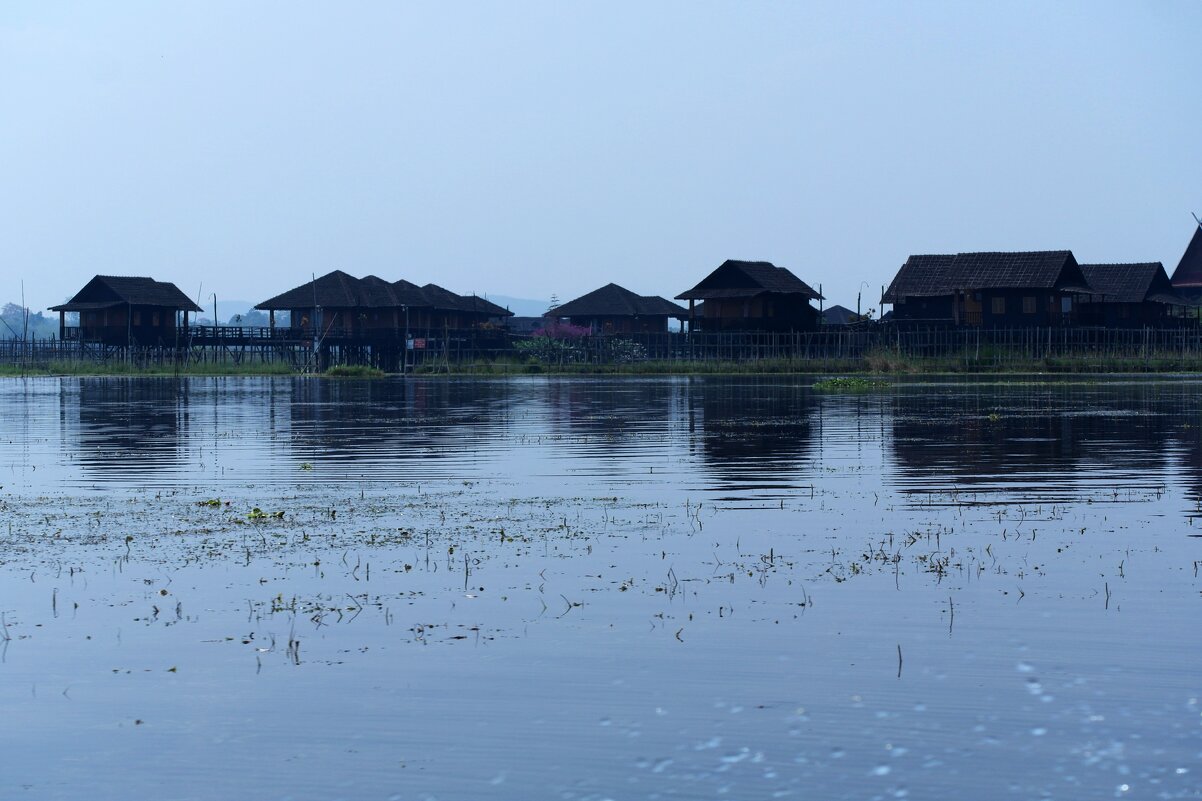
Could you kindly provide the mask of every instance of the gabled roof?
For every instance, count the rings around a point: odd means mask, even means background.
[[[1202,288],[1202,224],[1199,224],[1195,229],[1190,242],[1173,274],[1171,281],[1172,285],[1177,288]]]
[[[688,319],[688,310],[659,296],[641,296],[614,283],[611,283],[559,306],[552,311],[554,317],[670,317],[680,319]]]
[[[747,298],[766,293],[785,294],[799,294],[809,299],[821,299],[821,295],[786,268],[777,267],[769,262],[727,260],[693,288],[676,296],[677,299],[695,299]]]
[[[1082,292],[1090,292],[1089,285],[1071,252],[1062,251],[1005,252],[980,252],[910,256],[894,278],[883,298],[884,303],[896,303],[899,298],[950,295],[960,291],[987,289],[1043,289]]]
[[[952,293],[952,266],[956,258],[954,254],[930,254],[926,255],[911,255],[895,276],[884,296],[883,302],[893,303],[897,297],[921,296],[935,296]]]
[[[54,311],[80,311],[113,307],[119,305],[155,306],[169,309],[199,312],[204,311],[172,283],[157,281],[150,277],[106,276],[97,275],[93,278],[67,303],[50,308]]]
[[[1162,264],[1158,262],[1145,263],[1107,264],[1082,264],[1080,267],[1094,293],[1102,296],[1099,302],[1108,303],[1141,303],[1147,300],[1171,303],[1186,303],[1183,299],[1176,298],[1172,291],[1172,286]]]
[[[317,307],[330,308],[345,308],[359,305],[359,279],[339,270],[335,270],[256,305],[255,309],[266,310],[278,310],[301,309]]]

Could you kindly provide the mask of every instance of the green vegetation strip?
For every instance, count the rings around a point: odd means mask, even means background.
[[[866,392],[882,390],[889,387],[889,382],[881,380],[859,377],[851,377],[843,376],[829,378],[818,381],[813,385],[814,389],[822,391],[845,392]]]

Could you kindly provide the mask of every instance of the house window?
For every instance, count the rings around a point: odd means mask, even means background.
[[[1025,296],[1023,299],[1023,314],[1036,314],[1036,298],[1033,296]]]
[[[141,311],[134,311],[132,317],[132,323],[135,327],[141,325]]]
[[[1062,313],[1067,314],[1072,311],[1072,297],[1061,297],[1061,309]]]
[[[995,315],[1004,315],[1006,312],[1006,301],[1005,297],[993,297],[991,300],[991,312]]]
[[[152,313],[152,325],[156,327],[160,325],[160,312],[156,311]]]

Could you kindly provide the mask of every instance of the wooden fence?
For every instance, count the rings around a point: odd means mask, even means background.
[[[280,364],[304,373],[338,364],[365,364],[396,372],[420,368],[430,370],[483,361],[505,360],[521,364],[607,364],[641,362],[747,362],[781,360],[805,362],[820,370],[823,364],[840,365],[859,360],[887,367],[889,360],[938,360],[983,368],[1058,359],[1079,359],[1088,363],[1202,360],[1202,330],[1197,327],[1118,329],[1072,327],[987,329],[877,327],[790,333],[676,333],[593,336],[558,340],[491,333],[486,336],[450,332],[439,337],[381,341],[340,340],[317,343],[281,338],[277,330],[260,337],[254,329],[213,330],[180,346],[119,346],[68,340],[0,340],[0,364],[35,366],[81,363],[157,367],[205,364]]]

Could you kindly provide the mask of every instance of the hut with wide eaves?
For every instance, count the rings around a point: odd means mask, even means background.
[[[819,327],[819,311],[810,304],[810,300],[822,300],[821,295],[787,269],[768,262],[727,260],[692,289],[677,295],[677,299],[689,301],[690,330],[710,332],[737,331],[813,331]],[[696,301],[704,301],[703,314],[697,315]]]
[[[1193,301],[1202,301],[1202,222],[1199,222],[1187,247],[1171,278],[1171,284],[1177,293]]]
[[[112,345],[177,346],[188,327],[188,314],[203,310],[172,283],[157,281],[151,277],[106,276],[97,275],[66,303],[50,308],[60,314],[60,338]],[[67,327],[65,317],[68,312],[79,313],[79,326]]]
[[[549,312],[549,316],[560,319],[567,318],[572,325],[590,329],[592,333],[602,334],[664,333],[668,331],[670,319],[684,321],[688,319],[689,313],[687,309],[660,296],[641,296],[613,282],[561,305]]]
[[[1116,264],[1081,264],[1080,268],[1092,290],[1091,294],[1082,298],[1079,307],[1078,323],[1115,328],[1161,326],[1182,322],[1184,309],[1195,304],[1175,292],[1166,271],[1160,262]]]
[[[900,269],[882,298],[882,303],[893,304],[893,320],[900,325],[921,325],[991,327],[1057,326],[1074,323],[1076,302],[1093,291],[1070,250],[1022,252],[985,252],[931,255],[912,255]]]

